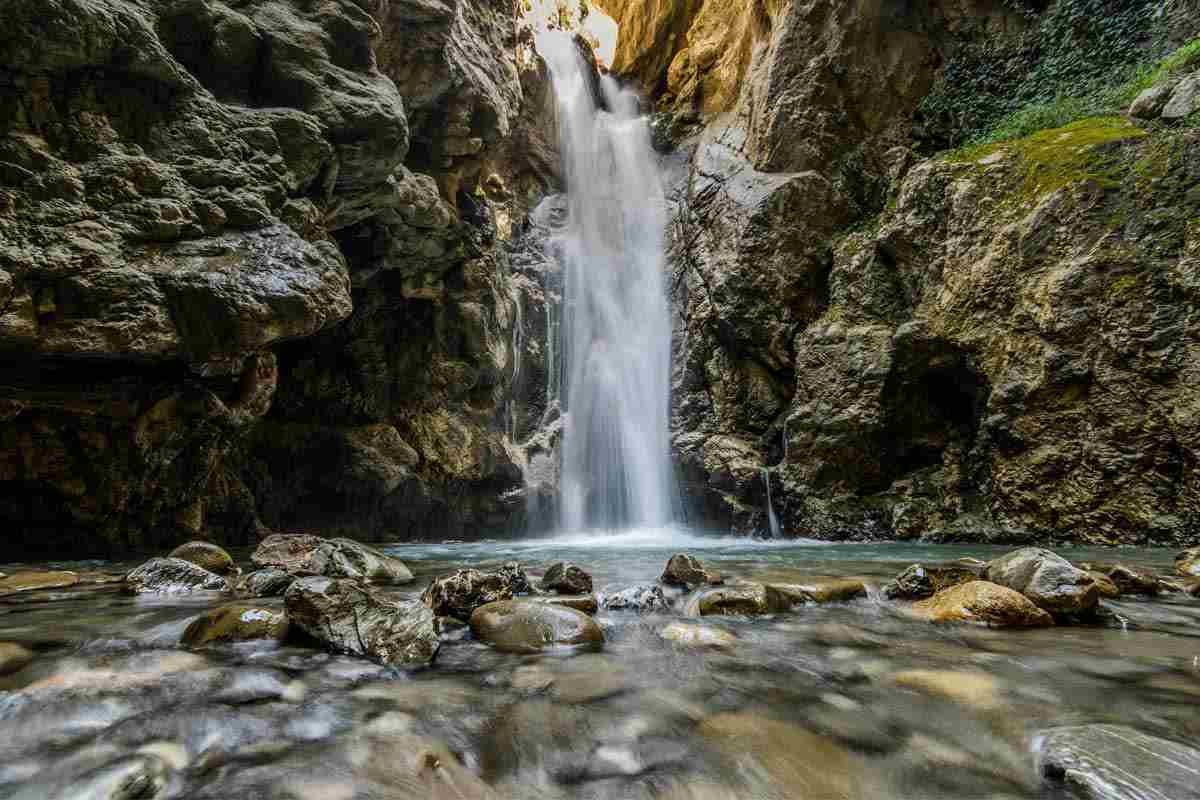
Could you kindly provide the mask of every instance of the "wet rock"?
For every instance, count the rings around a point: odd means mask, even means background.
[[[19,671],[33,661],[33,653],[26,648],[18,644],[9,642],[0,642],[0,676],[12,674]]]
[[[891,675],[891,682],[897,686],[944,698],[960,704],[984,711],[996,710],[1003,705],[1000,699],[1000,686],[996,679],[984,673],[947,670],[906,670]]]
[[[1020,593],[1002,586],[985,581],[972,581],[940,591],[931,598],[913,604],[910,610],[918,616],[933,622],[976,622],[998,627],[1032,627],[1053,625],[1053,617]]]
[[[660,637],[676,644],[691,647],[710,647],[722,649],[732,648],[737,643],[737,637],[730,632],[711,626],[674,622],[669,624],[659,631]]]
[[[493,602],[512,599],[514,595],[528,588],[528,581],[519,566],[514,569],[507,565],[504,569],[488,572],[472,569],[460,570],[450,575],[436,578],[421,596],[421,600],[432,609],[435,615],[453,617],[463,621],[468,620],[475,609]]]
[[[788,597],[772,587],[761,584],[743,583],[700,590],[686,601],[683,613],[688,617],[735,614],[744,615],[757,615],[781,612],[791,608],[792,603]]]
[[[701,585],[713,585],[722,583],[719,573],[706,570],[700,561],[692,556],[683,553],[673,555],[669,560],[660,579],[663,584],[688,588]]]
[[[1169,98],[1163,107],[1161,113],[1161,118],[1166,121],[1178,121],[1186,118],[1193,113],[1200,109],[1200,70],[1182,79],[1174,88]]]
[[[656,584],[644,584],[626,588],[611,594],[604,595],[603,606],[606,610],[621,611],[634,611],[644,613],[665,610],[670,606],[661,587]]]
[[[1196,797],[1200,778],[1200,750],[1178,743],[1150,736],[1128,727],[1113,725],[1084,725],[1049,729],[1039,736],[1038,758],[1043,774],[1053,782],[1064,784],[1087,800],[1177,800]]]
[[[310,535],[274,534],[263,540],[250,558],[258,567],[274,567],[298,576],[321,576],[335,578],[362,579],[387,583],[404,583],[413,580],[412,574],[401,561],[364,544],[343,538],[325,539]]]
[[[1099,590],[1090,576],[1054,553],[1040,548],[1024,548],[1005,555],[988,563],[983,571],[982,579],[1022,593],[1040,607],[1056,615],[1077,615],[1093,612],[1099,600]]]
[[[850,578],[845,579],[823,578],[796,584],[767,584],[768,588],[786,597],[791,604],[848,602],[855,599],[865,598],[868,594],[867,586],[862,580]]]
[[[212,643],[268,639],[283,640],[288,632],[288,620],[285,614],[278,610],[263,608],[240,604],[234,604],[211,610],[192,621],[184,631],[181,640],[184,645],[200,646]]]
[[[223,548],[207,542],[193,541],[181,545],[171,552],[168,557],[181,559],[193,563],[210,572],[220,575],[225,575],[234,571],[235,565],[231,556]]]
[[[179,594],[202,591],[225,591],[228,587],[226,579],[188,561],[176,558],[153,558],[132,571],[125,577],[125,591],[136,594]]]
[[[581,568],[569,562],[558,562],[548,568],[540,584],[541,590],[557,592],[561,594],[576,595],[591,594],[593,587],[592,577]]]
[[[883,594],[889,599],[898,600],[919,600],[927,598],[946,588],[979,579],[984,564],[977,566],[951,562],[943,564],[912,564],[882,587]]]
[[[63,571],[51,572],[28,571],[15,573],[0,579],[0,596],[36,590],[62,588],[69,587],[79,583],[79,577],[75,572]]]
[[[1200,577],[1200,547],[1191,548],[1180,553],[1175,557],[1175,569],[1176,573],[1185,577]]]
[[[250,573],[244,577],[237,587],[238,593],[244,596],[257,598],[281,596],[296,578],[296,576],[274,567],[268,567]]]
[[[604,643],[603,633],[593,620],[584,613],[570,608],[510,599],[482,606],[472,614],[469,621],[473,635],[500,650],[519,653],[535,653],[547,648],[561,645],[600,646]]]
[[[63,776],[59,770],[46,770],[34,780],[28,782],[13,796],[14,800],[39,800],[53,798],[85,798],[89,800],[157,800],[168,796],[171,768],[165,760],[152,753],[142,753],[116,759],[76,774]]]
[[[1089,571],[1089,575],[1094,579],[1097,589],[1101,598],[1110,599],[1116,599],[1120,597],[1122,593],[1120,589],[1114,581],[1107,575],[1101,572]]]
[[[580,595],[545,595],[526,598],[529,602],[560,606],[577,610],[590,615],[594,614],[600,609],[596,596],[592,594],[582,594]]]
[[[1116,564],[1097,562],[1084,562],[1078,566],[1087,572],[1102,575],[1115,585],[1119,592],[1125,594],[1156,595],[1161,591],[1158,577],[1143,570],[1132,568],[1122,564]],[[1106,587],[1101,587],[1102,595]]]
[[[362,656],[387,665],[416,665],[428,663],[435,657],[440,643],[434,624],[434,613],[421,602],[388,600],[348,580],[319,577],[307,577],[296,580],[286,591],[284,598],[289,621],[334,651]]]

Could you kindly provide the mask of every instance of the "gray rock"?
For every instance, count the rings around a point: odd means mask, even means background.
[[[1166,121],[1179,121],[1200,110],[1200,72],[1196,72],[1182,79],[1175,87],[1169,99],[1163,107],[1161,114],[1162,119]]]
[[[479,608],[469,617],[472,635],[500,650],[518,653],[536,653],[545,649],[563,645],[597,647],[604,643],[603,632],[588,615],[580,611],[562,606],[511,600],[493,603]]]
[[[1153,119],[1158,118],[1177,85],[1178,81],[1170,81],[1155,85],[1141,92],[1132,103],[1128,112],[1133,117],[1143,119]]]
[[[661,587],[656,584],[643,584],[622,589],[614,593],[603,595],[603,606],[606,610],[619,611],[634,611],[643,613],[667,610],[669,604]]]
[[[927,598],[946,588],[978,579],[982,570],[978,567],[953,563],[945,564],[914,564],[908,567],[882,587],[883,594],[890,599],[919,600]]]
[[[517,570],[482,571],[473,569],[460,570],[450,575],[436,578],[421,596],[422,602],[438,616],[449,616],[465,622],[478,607],[499,601],[512,599],[522,585],[528,586],[523,571]]]
[[[274,567],[298,576],[318,576],[359,579],[390,583],[404,583],[413,580],[413,575],[402,562],[366,545],[345,538],[325,539],[316,536],[275,534],[264,539],[252,555],[251,560],[259,567]]]
[[[226,579],[206,570],[191,562],[176,558],[154,558],[137,567],[126,576],[124,585],[127,592],[138,594],[178,594],[202,591],[224,591],[229,588]]]
[[[295,580],[284,596],[289,621],[334,651],[357,655],[388,665],[420,665],[432,662],[440,645],[433,612],[422,603],[413,601],[396,601],[382,597],[348,580],[339,580],[322,577],[308,577]]]
[[[1093,578],[1086,572],[1075,567],[1055,553],[1039,548],[1024,548],[1005,555],[988,563],[983,570],[983,579],[1021,593],[1041,608],[1056,615],[1088,614],[1095,609],[1099,600],[1099,590]]]
[[[1053,781],[1065,784],[1086,800],[1181,800],[1200,797],[1200,750],[1177,743],[1147,735],[1131,728],[1115,725],[1086,725],[1051,729],[1040,733],[1038,759],[1044,775]]]
[[[244,577],[238,586],[238,592],[244,596],[257,598],[281,596],[296,578],[296,576],[275,567],[267,567],[250,573]]]
[[[558,562],[548,568],[540,584],[540,589],[571,595],[589,594],[592,590],[593,584],[591,576],[581,568],[569,562]]]

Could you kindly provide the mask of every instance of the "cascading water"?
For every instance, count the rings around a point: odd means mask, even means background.
[[[558,107],[559,130],[568,205],[568,222],[557,243],[564,272],[560,355],[565,382],[562,398],[565,415],[561,455],[560,522],[566,530],[661,526],[673,521],[675,496],[669,459],[668,420],[670,349],[670,326],[663,282],[665,203],[646,121],[638,115],[638,98],[605,75],[597,85],[572,36],[559,30],[539,33],[536,46],[550,68]]]

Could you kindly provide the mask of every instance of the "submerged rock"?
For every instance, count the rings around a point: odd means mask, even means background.
[[[669,560],[660,579],[663,584],[688,588],[700,585],[711,585],[720,584],[722,580],[718,572],[706,570],[701,562],[692,556],[680,553],[672,556]]]
[[[583,594],[573,595],[558,594],[552,595],[533,596],[525,599],[530,602],[560,606],[577,610],[590,615],[595,614],[599,609],[599,604],[595,595],[591,594]]]
[[[470,617],[470,628],[476,637],[503,651],[521,653],[535,653],[547,648],[561,645],[600,646],[604,643],[603,633],[593,620],[585,613],[561,606],[509,599],[479,607]]]
[[[913,604],[910,610],[918,616],[934,622],[977,622],[999,627],[1028,627],[1049,626],[1054,624],[1053,617],[1020,593],[1008,588],[985,581],[972,581],[940,591],[931,598]]]
[[[297,535],[275,534],[263,540],[250,558],[258,567],[274,567],[298,576],[317,576],[358,579],[390,583],[404,583],[413,580],[413,575],[401,561],[364,544],[343,538],[328,539],[302,534]]]
[[[788,597],[773,587],[761,584],[745,583],[700,590],[686,602],[683,613],[689,617],[730,614],[755,615],[775,613],[785,611],[791,608],[792,602]]]
[[[669,624],[659,631],[659,636],[665,640],[684,646],[697,647],[729,648],[736,644],[737,638],[733,633],[711,626],[674,622]]]
[[[603,606],[606,610],[647,612],[660,611],[667,609],[669,605],[661,587],[656,584],[644,584],[626,588],[611,594],[604,595]]]
[[[895,685],[933,696],[941,697],[966,706],[985,711],[996,710],[1002,706],[999,697],[1000,685],[995,678],[984,673],[949,670],[908,670],[893,674],[890,681]]]
[[[68,571],[29,571],[14,573],[0,579],[0,596],[42,589],[52,589],[69,587],[79,583],[80,579],[77,573]]]
[[[222,548],[209,542],[193,541],[181,545],[173,550],[168,557],[181,559],[192,563],[215,574],[224,575],[235,571],[235,565],[231,556]]]
[[[911,600],[919,600],[927,598],[946,588],[979,579],[983,564],[977,566],[960,562],[951,562],[943,564],[912,564],[881,588],[884,594],[888,599]]]
[[[581,568],[569,562],[558,562],[548,568],[540,584],[540,589],[571,595],[589,594],[593,588],[593,582],[591,576]]]
[[[297,580],[289,587],[284,596],[288,617],[292,623],[334,651],[362,656],[387,665],[416,665],[429,663],[436,655],[440,642],[435,626],[433,612],[422,603],[414,601],[396,601],[384,598],[349,580],[320,577],[306,577]]]
[[[220,642],[232,642],[262,639],[283,640],[286,636],[289,625],[286,615],[280,610],[237,604],[211,610],[193,620],[183,632],[181,641],[184,645],[197,646]]]
[[[135,594],[178,594],[202,591],[224,591],[229,588],[226,579],[203,568],[189,561],[177,558],[154,558],[131,571],[125,578],[125,590]]]
[[[0,676],[12,674],[21,670],[33,660],[33,653],[21,645],[9,642],[0,642]]]
[[[421,596],[422,602],[434,611],[435,615],[453,617],[463,621],[469,619],[473,611],[481,606],[498,601],[512,599],[522,582],[527,586],[523,571],[502,570],[485,572],[473,569],[460,570],[450,575],[436,578]]]
[[[867,597],[868,591],[865,582],[859,579],[849,578],[821,578],[802,583],[790,584],[768,583],[767,587],[786,598],[790,604],[799,604],[814,603],[818,604],[844,602]]]
[[[269,567],[249,573],[240,583],[237,588],[239,594],[249,597],[268,597],[281,596],[296,578],[296,576],[274,567]]]
[[[1086,800],[1181,800],[1200,796],[1200,750],[1178,743],[1150,736],[1128,727],[1113,725],[1083,725],[1051,729],[1041,733],[1038,757],[1044,777],[1067,786]]]
[[[983,579],[1021,593],[1041,608],[1058,615],[1088,614],[1094,610],[1099,600],[1099,590],[1093,578],[1051,551],[1030,547],[1011,552],[988,563],[983,570]]]
[[[1175,567],[1176,573],[1185,577],[1200,577],[1200,546],[1183,551],[1175,557]]]

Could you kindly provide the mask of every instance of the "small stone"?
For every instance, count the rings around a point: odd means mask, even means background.
[[[603,599],[603,606],[606,610],[617,611],[634,611],[644,613],[665,610],[670,606],[661,587],[656,584],[644,584],[626,588],[612,594],[605,595]]]
[[[220,575],[226,575],[234,571],[235,565],[230,554],[220,547],[210,543],[198,541],[193,541],[181,545],[171,552],[168,557],[181,559],[193,563],[210,572]]]
[[[181,642],[189,647],[221,642],[233,642],[263,639],[281,640],[285,638],[289,627],[287,617],[282,611],[237,604],[211,610],[192,621],[182,635]]]
[[[660,638],[677,644],[690,647],[709,647],[721,649],[727,649],[732,647],[737,643],[737,638],[734,634],[715,627],[677,622],[672,622],[659,631]]]
[[[668,562],[660,580],[663,584],[687,587],[703,585],[716,585],[722,582],[720,574],[706,570],[699,560],[687,554],[674,554]]]
[[[282,596],[286,590],[297,577],[277,568],[268,567],[249,573],[238,585],[238,593],[244,596],[256,598]]]
[[[10,675],[19,671],[32,662],[34,657],[32,652],[19,644],[8,642],[0,642],[0,676]]]
[[[930,598],[913,604],[911,611],[918,616],[933,622],[974,622],[1000,627],[1033,627],[1054,625],[1054,621],[1049,613],[1039,608],[1023,595],[1008,588],[984,581],[973,581],[943,590]]]
[[[502,651],[521,653],[535,653],[550,647],[566,645],[599,647],[604,641],[603,633],[593,620],[582,612],[570,608],[519,600],[510,600],[488,604],[476,610],[470,617],[470,625],[473,635]]]
[[[179,594],[203,591],[225,591],[228,587],[226,579],[206,570],[191,562],[176,558],[153,558],[132,571],[125,577],[125,591],[135,594]]]
[[[0,579],[0,596],[42,589],[66,588],[79,583],[79,577],[76,572],[64,571],[28,571],[15,573]]]
[[[1099,591],[1092,577],[1054,553],[1045,549],[1030,547],[1011,552],[988,563],[983,572],[983,579],[1021,593],[1043,609],[1057,615],[1070,615],[1087,614],[1094,611],[1099,600]]]
[[[548,568],[540,584],[540,589],[571,595],[583,595],[591,593],[593,589],[593,582],[591,576],[581,568],[569,562],[558,562]]]

